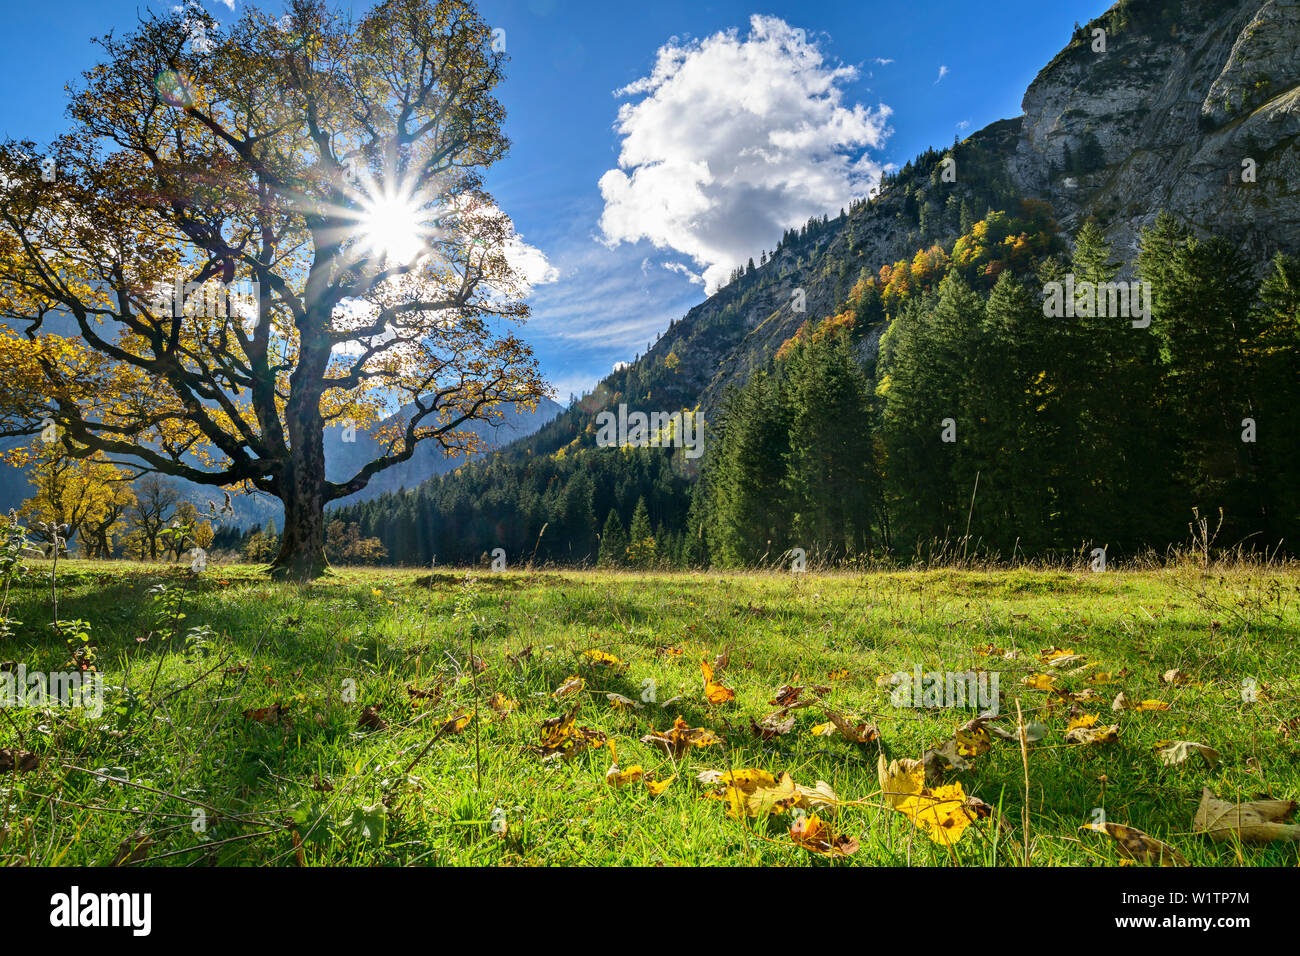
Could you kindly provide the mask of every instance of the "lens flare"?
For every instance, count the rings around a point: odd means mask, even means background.
[[[417,200],[403,194],[382,194],[368,199],[364,202],[359,227],[359,231],[365,243],[376,256],[386,258],[390,263],[405,265],[412,263],[426,251],[427,229],[424,222],[425,214]]]

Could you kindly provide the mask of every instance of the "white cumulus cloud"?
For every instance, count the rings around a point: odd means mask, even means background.
[[[644,240],[689,256],[702,270],[707,292],[715,290],[733,269],[777,241],[784,230],[817,215],[832,215],[878,182],[882,169],[865,151],[880,147],[889,133],[889,106],[845,105],[842,86],[858,76],[856,68],[829,61],[812,39],[780,18],[753,15],[746,37],[733,29],[690,43],[673,38],[659,50],[652,73],[616,91],[616,96],[641,97],[620,107],[615,127],[622,139],[618,168],[605,172],[599,183],[605,206],[599,225],[608,245]]]
[[[507,240],[504,250],[507,262],[526,284],[529,289],[536,286],[554,282],[559,279],[559,270],[551,265],[546,254],[536,247],[524,241],[522,236],[516,233]]]

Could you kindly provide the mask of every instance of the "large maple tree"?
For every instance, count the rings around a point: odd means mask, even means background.
[[[470,452],[478,442],[467,423],[498,419],[507,405],[529,409],[547,392],[530,350],[512,330],[526,315],[526,278],[511,263],[520,240],[483,186],[483,172],[508,150],[495,91],[505,57],[471,4],[460,0],[387,0],[357,20],[341,18],[313,0],[293,0],[281,19],[250,8],[226,28],[195,6],[144,16],[129,35],[102,38],[103,59],[70,94],[71,130],[41,155],[23,141],[0,146],[0,433],[55,432],[70,456],[96,456],[208,485],[267,492],[284,502],[284,533],[272,573],[307,580],[324,571],[325,504],[361,490],[375,473],[410,458],[419,441],[434,440],[452,454]],[[326,480],[323,432],[329,423],[368,429],[398,407],[404,411],[377,429],[381,451],[342,481]]]

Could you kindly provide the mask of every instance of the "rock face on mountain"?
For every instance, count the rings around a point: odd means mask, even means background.
[[[1025,192],[1051,201],[1062,225],[1072,232],[1087,216],[1096,216],[1126,259],[1135,254],[1138,232],[1164,208],[1194,228],[1210,227],[1234,236],[1256,252],[1300,244],[1300,204],[1294,200],[1300,157],[1295,148],[1300,128],[1300,0],[1246,0],[1178,3],[1149,0],[1116,5],[1040,73],[1025,95],[1022,131],[1011,169]],[[1106,165],[1080,178],[1053,174],[1067,149],[1077,152],[1094,136]],[[1106,30],[1102,52],[1093,31]]]
[[[1092,217],[1106,231],[1120,258],[1133,259],[1140,230],[1166,209],[1197,231],[1216,231],[1239,240],[1259,259],[1276,250],[1300,252],[1300,45],[1300,0],[1123,0],[1082,28],[1032,83],[1023,100],[1024,116],[996,122],[963,141],[961,151],[981,157],[975,170],[962,169],[955,184],[942,183],[933,164],[917,163],[875,197],[801,241],[787,245],[763,265],[696,306],[631,367],[609,376],[583,410],[588,414],[615,398],[655,407],[699,404],[707,419],[717,412],[728,385],[740,384],[809,318],[822,319],[839,306],[864,266],[872,272],[935,242],[948,245],[959,235],[954,216],[944,214],[946,197],[969,198],[978,217],[988,196],[1045,199],[1068,234]],[[865,360],[879,336],[867,337]]]

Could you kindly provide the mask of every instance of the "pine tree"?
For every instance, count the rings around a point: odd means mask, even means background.
[[[653,564],[656,554],[656,541],[650,519],[645,497],[638,498],[631,523],[627,548],[628,563],[637,567],[647,567]]]
[[[783,482],[789,443],[789,415],[781,394],[780,382],[767,369],[755,372],[743,388],[728,395],[706,465],[709,499],[709,551],[715,561],[732,567],[756,561],[776,543],[784,551],[790,536],[790,511],[779,490]]]
[[[847,335],[842,332],[830,337],[816,337],[796,350],[787,362],[790,431],[784,487],[792,516],[792,544],[836,558],[871,549],[876,521],[872,508],[877,483],[872,455],[872,418],[867,382],[852,353]]]
[[[1258,405],[1255,374],[1244,345],[1257,338],[1252,266],[1236,245],[1218,236],[1203,240],[1192,237],[1176,249],[1168,271],[1162,301],[1167,311],[1158,328],[1167,362],[1167,380],[1172,407],[1176,410],[1177,444],[1181,459],[1181,476],[1192,496],[1186,507],[1198,507],[1203,515],[1225,508],[1224,534],[1240,538],[1259,525],[1267,509],[1251,463],[1249,445],[1240,440],[1241,423]]]
[[[971,357],[983,347],[980,337],[985,304],[955,270],[941,282],[938,293],[910,298],[882,340],[878,390],[884,394],[881,430],[886,460],[886,494],[893,517],[896,545],[906,552],[932,539],[950,539],[962,534],[975,474],[963,444],[978,426],[966,397]],[[955,431],[955,442],[942,440],[951,429],[943,423],[950,420]]]
[[[603,567],[617,567],[625,564],[628,541],[623,525],[616,510],[611,509],[605,522],[600,541],[598,564]]]

